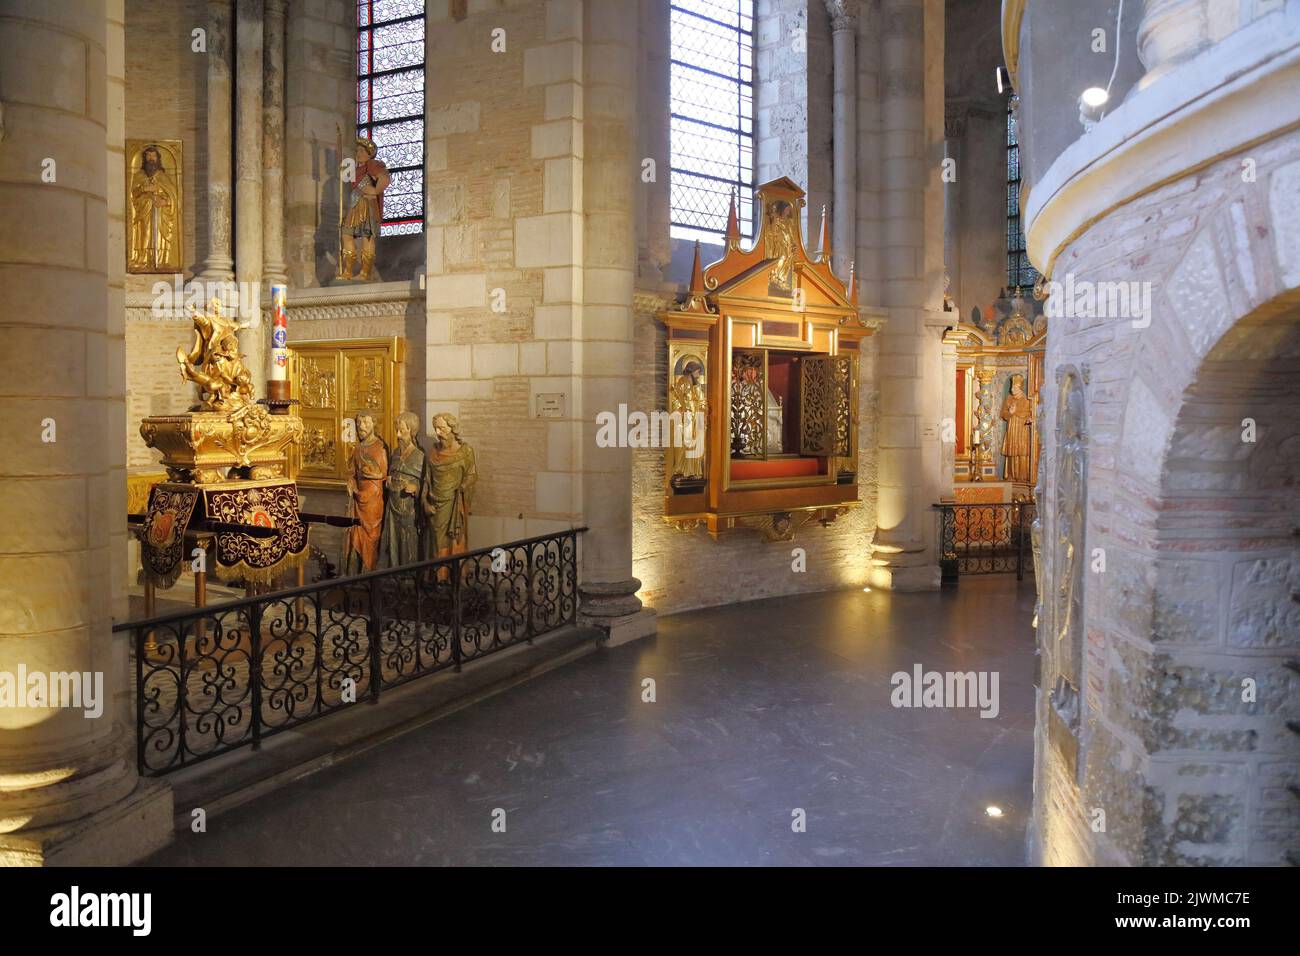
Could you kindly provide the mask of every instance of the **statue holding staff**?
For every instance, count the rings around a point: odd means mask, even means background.
[[[369,279],[373,268],[377,241],[383,216],[383,194],[392,179],[385,164],[376,157],[378,148],[373,140],[360,136],[355,139],[354,175],[350,192],[340,226],[340,240],[341,244],[339,278],[351,280],[359,249],[361,268],[358,278]]]

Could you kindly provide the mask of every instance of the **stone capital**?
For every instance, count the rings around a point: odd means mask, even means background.
[[[846,31],[855,31],[856,29],[861,7],[861,0],[824,0],[827,11],[831,19],[832,32]]]

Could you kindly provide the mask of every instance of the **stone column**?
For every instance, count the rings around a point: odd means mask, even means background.
[[[0,707],[0,865],[123,865],[154,851],[171,838],[171,789],[160,783],[139,781],[134,769],[125,644],[110,634],[113,530],[122,513],[113,506],[114,449],[124,442],[123,399],[115,391],[109,317],[107,182],[124,177],[120,163],[109,168],[108,55],[121,56],[122,0],[99,4],[34,4],[20,0],[0,0],[0,31],[6,53],[0,60],[0,87],[5,93],[5,142],[0,154],[0,207],[24,228],[0,231],[0,301],[23,304],[0,312],[0,503],[0,674],[16,683],[20,674],[79,675],[97,699],[92,707],[46,707],[24,694],[18,706]]]
[[[575,343],[575,367],[581,367],[582,420],[579,471],[583,519],[589,530],[582,536],[581,597],[583,620],[605,630],[612,645],[655,633],[654,611],[643,608],[637,594],[641,583],[632,575],[632,451],[627,448],[600,448],[596,443],[595,415],[633,403],[632,292],[637,263],[633,199],[639,165],[636,161],[637,125],[636,68],[638,52],[637,20],[616,4],[590,2],[584,5],[583,170],[583,298],[580,342]]]
[[[263,196],[264,278],[267,284],[288,282],[284,257],[285,96],[285,50],[286,0],[266,0],[264,63],[263,132]]]
[[[945,159],[951,160],[954,170],[954,179],[943,182],[944,210],[944,253],[946,290],[960,312],[960,284],[961,262],[960,256],[961,216],[961,196],[960,191],[962,142],[966,126],[967,110],[965,106],[951,105],[945,107],[944,123],[945,127]]]
[[[926,47],[937,42],[942,63],[942,38],[934,39],[935,17],[941,30],[943,5],[926,0],[883,0],[881,7],[881,61],[879,87],[882,106],[881,236],[885,277],[881,293],[890,316],[879,336],[879,466],[877,528],[869,579],[874,587],[913,590],[939,587],[930,496],[938,494],[939,435],[926,429],[929,406],[939,402],[939,340],[931,328],[934,311],[941,306],[942,252],[932,267],[929,243],[941,241],[941,203],[932,203],[929,188],[937,187],[941,153],[941,122],[931,144],[927,107]]]
[[[231,254],[231,58],[230,45],[233,7],[232,0],[209,0],[207,31],[207,85],[206,152],[208,175],[205,185],[208,207],[207,225],[208,229],[207,256],[200,276],[202,280],[215,282],[232,280],[234,263]]]
[[[850,263],[855,257],[857,213],[857,91],[856,34],[860,0],[824,0],[831,18],[833,59],[833,185],[834,203],[832,219],[833,250],[833,268],[840,277],[847,277]]]
[[[263,211],[262,207],[263,119],[263,0],[238,0],[236,29],[237,89],[236,109],[235,276],[240,288],[240,321],[247,326],[238,335],[246,365],[253,377],[255,395],[265,396],[267,349],[260,311],[260,289],[263,271]]]

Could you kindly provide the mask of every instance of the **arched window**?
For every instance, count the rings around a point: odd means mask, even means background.
[[[393,176],[383,198],[382,236],[422,232],[424,215],[424,166],[425,0],[357,0],[357,135],[372,138],[378,147],[378,158],[384,162]]]
[[[1008,97],[1006,115],[1007,187],[1007,291],[1017,288],[1033,288],[1039,275],[1030,263],[1026,252],[1025,237],[1022,229],[1019,200],[1020,185],[1021,181],[1016,109],[1018,98],[1014,95]]]
[[[753,0],[671,0],[670,120],[671,124],[671,236],[716,241],[725,230],[730,197],[738,192],[740,230],[745,237],[753,234],[752,192],[754,184],[753,139]]]

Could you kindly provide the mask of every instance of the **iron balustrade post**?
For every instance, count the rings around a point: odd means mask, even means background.
[[[249,679],[252,703],[251,724],[252,750],[260,750],[262,731],[262,663],[261,630],[262,604],[258,602],[248,606],[248,623],[250,639]]]
[[[370,691],[369,702],[373,704],[379,701],[382,674],[381,639],[383,624],[382,618],[383,610],[380,577],[371,577],[368,583],[368,630],[370,669]]]
[[[454,557],[448,561],[452,574],[452,651],[453,669],[457,672],[461,671],[462,655],[461,643],[462,637],[462,624],[461,591],[460,587],[461,569],[460,558]]]
[[[1016,505],[1016,512],[1017,555],[1016,564],[1016,571],[1017,581],[1023,581],[1024,551],[1024,509],[1022,505]]]
[[[526,556],[526,561],[524,587],[525,611],[525,633],[529,644],[533,644],[534,628],[533,599],[534,570],[533,547],[529,546],[525,548]]]
[[[145,765],[144,754],[145,750],[144,719],[144,683],[143,656],[145,652],[145,639],[143,629],[137,628],[132,631],[135,648],[136,693],[135,698],[137,741],[137,765],[138,775],[145,775]]]

